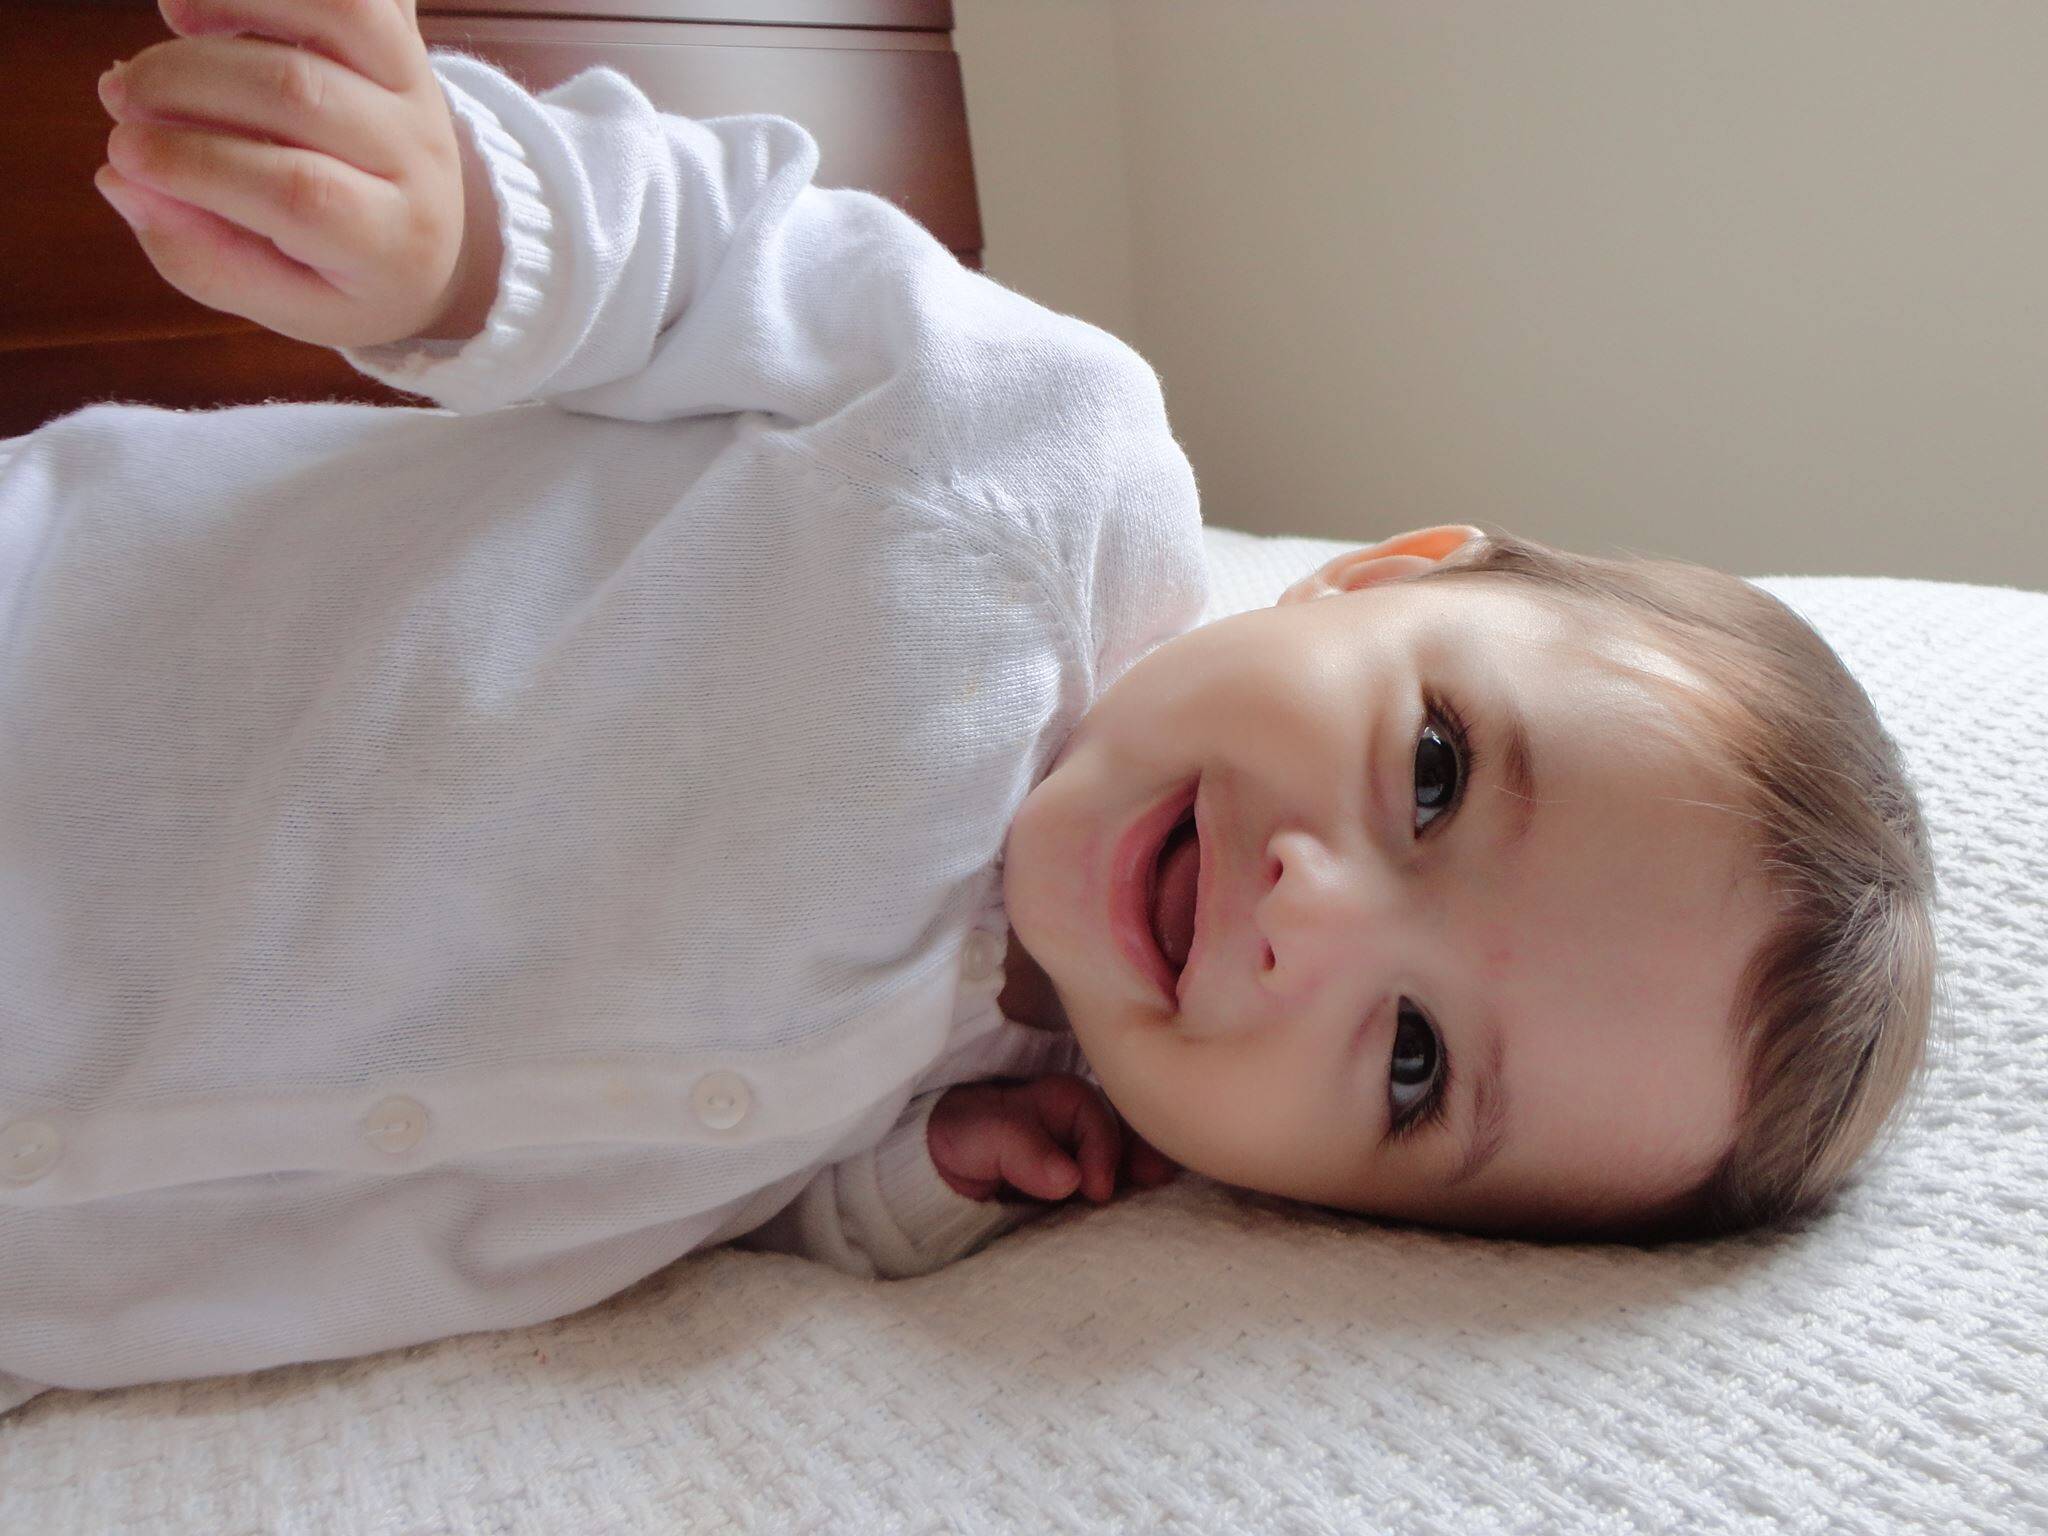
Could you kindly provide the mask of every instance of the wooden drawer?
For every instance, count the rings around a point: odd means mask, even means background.
[[[35,0],[8,6],[12,44],[0,58],[0,184],[11,189],[15,217],[0,219],[0,435],[13,435],[95,398],[189,407],[277,398],[409,401],[363,378],[328,351],[290,341],[189,301],[158,278],[125,227],[91,185],[111,124],[98,103],[94,82],[108,64],[170,36],[152,4]],[[627,73],[662,108],[700,118],[764,110],[801,121],[820,142],[819,185],[864,187],[906,208],[970,266],[979,267],[982,242],[957,56],[951,51],[948,0],[593,0],[608,12],[739,19],[643,20],[590,17],[457,14],[422,5],[422,31],[428,42],[485,57],[537,91],[596,63]],[[563,0],[499,0],[494,10],[573,9]],[[892,22],[890,26],[847,25],[848,20]]]
[[[583,4],[556,0],[425,0],[416,7],[420,16],[438,13],[561,16],[567,14],[594,17],[826,27],[852,27],[951,32],[953,21],[950,0],[583,0]]]

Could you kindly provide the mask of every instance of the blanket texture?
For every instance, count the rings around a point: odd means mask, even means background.
[[[720,1250],[694,1256],[596,1308],[524,1332],[466,1337],[376,1357],[118,1392],[46,1394],[0,1422],[0,1530],[87,1533],[720,1531],[809,1532],[2013,1532],[2048,1528],[2048,641],[2048,594],[1894,580],[1785,578],[1762,583],[1813,620],[1864,682],[1904,749],[1932,822],[1942,883],[1945,995],[1927,1093],[1835,1211],[1797,1231],[1656,1250],[1511,1244],[1313,1216],[1192,1177],[1105,1209],[1067,1207],[944,1272],[909,1282],[863,1282],[784,1255]],[[1210,530],[1216,617],[1263,603],[1344,544]]]

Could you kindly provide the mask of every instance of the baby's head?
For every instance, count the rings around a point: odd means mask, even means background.
[[[1473,1231],[1543,1237],[1659,1238],[1729,1232],[1815,1210],[1841,1183],[1907,1094],[1922,1062],[1933,989],[1932,872],[1926,836],[1897,754],[1862,690],[1813,631],[1774,598],[1730,576],[1673,561],[1589,559],[1463,527],[1423,530],[1338,556],[1264,607],[1204,626],[1152,650],[1098,699],[1012,823],[1003,886],[1014,936],[1047,977],[1104,1091],[1135,1130],[1180,1164],[1224,1183],[1338,1209]],[[1167,964],[1116,924],[1120,862],[1160,931]],[[1192,793],[1197,842],[1169,836],[1156,892],[1151,856]]]

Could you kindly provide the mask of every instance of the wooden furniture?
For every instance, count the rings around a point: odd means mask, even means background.
[[[14,435],[93,400],[117,399],[191,408],[280,398],[413,402],[359,375],[332,352],[288,340],[188,300],[163,281],[91,182],[112,125],[96,97],[96,78],[106,67],[172,35],[149,0],[0,0],[9,43],[0,54],[0,183],[13,203],[0,223],[0,436]],[[820,142],[819,185],[861,187],[896,202],[977,270],[982,242],[950,0],[469,0],[421,0],[421,32],[431,46],[458,48],[500,65],[530,89],[541,90],[595,63],[628,74],[660,108],[696,117],[772,111],[801,121]]]

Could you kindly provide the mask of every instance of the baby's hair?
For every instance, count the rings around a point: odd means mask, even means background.
[[[1812,628],[1777,598],[1736,577],[1688,562],[1641,557],[1587,558],[1491,530],[1413,581],[1510,582],[1584,614],[1620,620],[1701,685],[1684,686],[1652,670],[1634,675],[1673,703],[1672,715],[1705,763],[1726,779],[1777,914],[1739,982],[1733,1024],[1741,1065],[1737,1126],[1732,1142],[1704,1177],[1648,1210],[1550,1219],[1518,1234],[1537,1238],[1650,1242],[1724,1235],[1806,1216],[1825,1207],[1922,1080],[1935,989],[1934,874],[1927,832],[1898,752],[1864,690]]]

